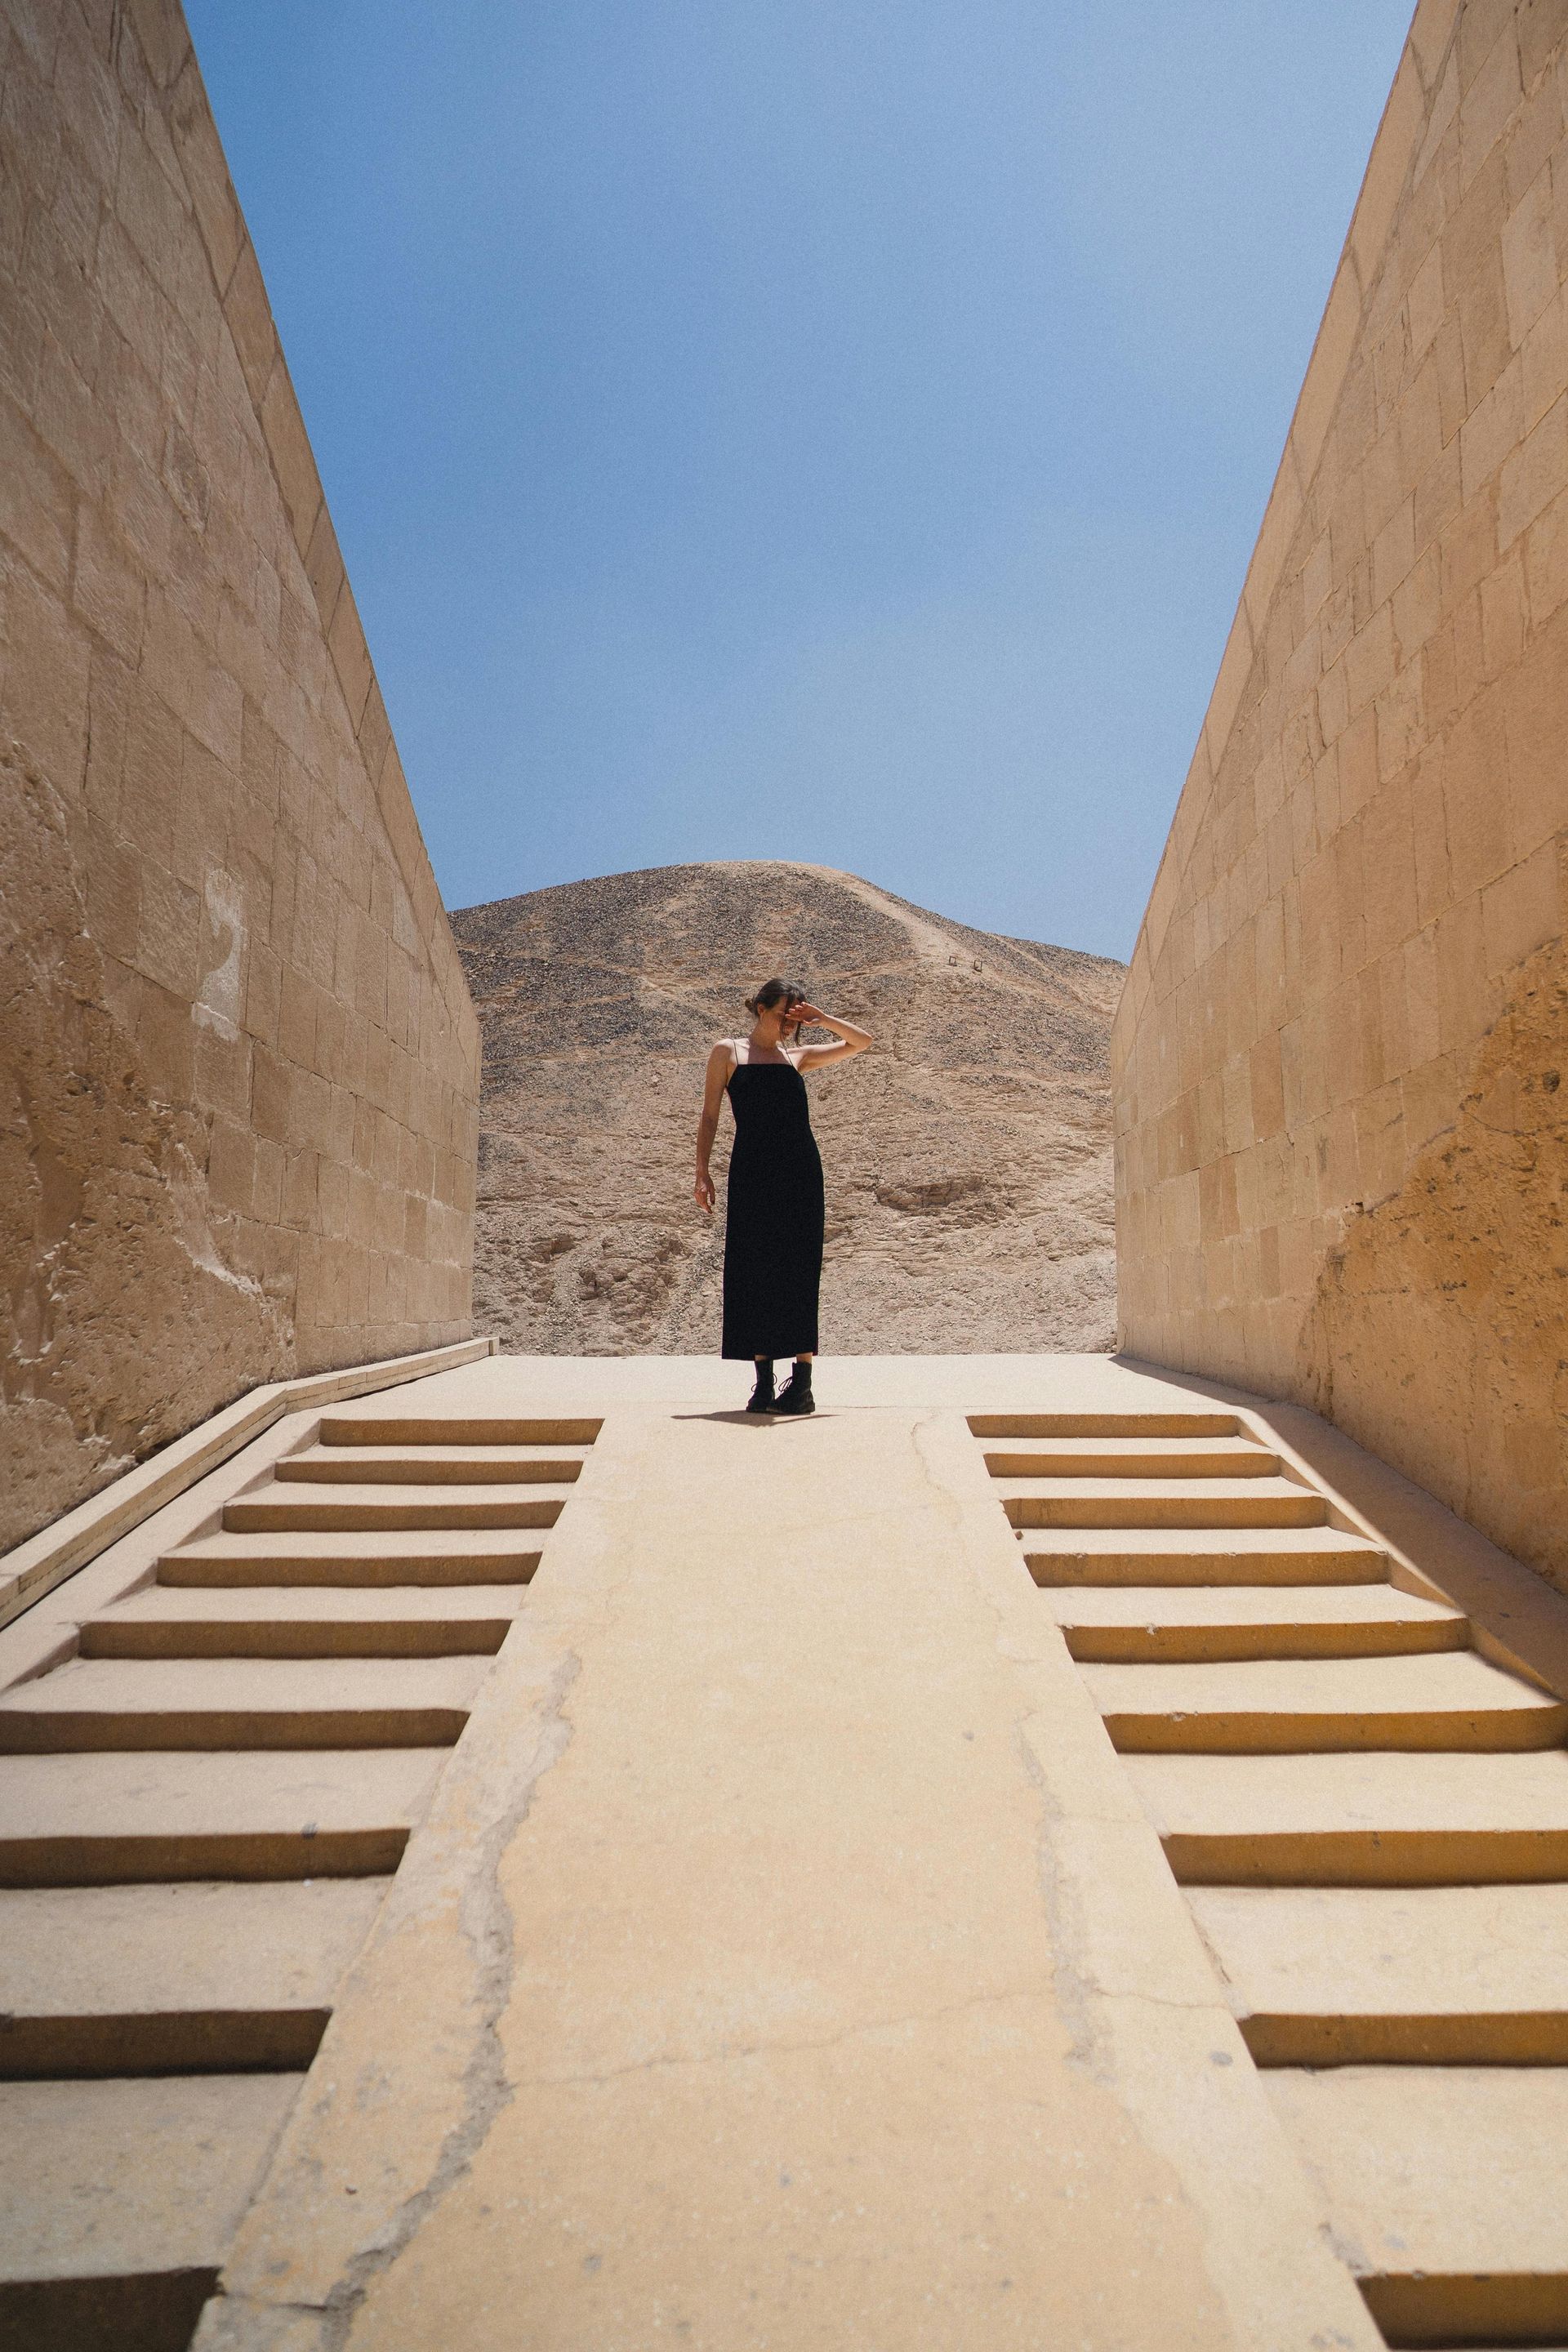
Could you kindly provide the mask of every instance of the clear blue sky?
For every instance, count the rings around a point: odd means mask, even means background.
[[[1408,0],[187,0],[187,10],[442,889],[453,907],[596,873],[705,857],[795,857],[843,867],[978,926],[1125,956],[1134,940],[1408,17]]]

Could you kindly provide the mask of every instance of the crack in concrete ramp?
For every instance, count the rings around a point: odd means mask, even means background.
[[[797,1424],[754,1424],[699,1394],[688,1403],[631,1402],[610,1412],[332,2021],[196,2339],[202,2352],[411,2352],[447,2342],[471,2352],[647,2352],[647,2347],[1022,2347],[1373,2349],[1380,2341],[1263,2090],[1157,1842],[1029,1572],[960,1411],[866,1400]],[[526,1410],[522,1368],[500,1360],[483,1376],[490,1410]]]

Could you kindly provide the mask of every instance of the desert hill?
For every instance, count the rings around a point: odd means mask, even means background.
[[[876,1052],[807,1077],[828,1188],[822,1330],[823,1353],[1108,1349],[1113,1333],[1113,1262],[1108,1032],[1125,968],[1110,960],[971,929],[830,868],[763,862],[700,864],[644,870],[540,890],[458,911],[452,920],[485,1034],[476,1281],[476,1326],[524,1352],[716,1352],[729,1112],[713,1158],[721,1210],[710,1222],[690,1198],[704,1060],[714,1039],[749,1027],[742,999],[774,971],[799,982],[818,1003],[873,1030]]]

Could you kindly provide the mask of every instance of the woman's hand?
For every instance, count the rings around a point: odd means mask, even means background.
[[[798,1003],[791,1011],[797,1040],[801,1025],[811,1024],[827,1028],[837,1042],[827,1046],[808,1046],[802,1048],[796,1066],[803,1071],[817,1068],[868,1050],[874,1042],[869,1033],[857,1025],[827,1013],[809,1002]]]
[[[697,1173],[694,1185],[694,1197],[698,1204],[706,1212],[711,1213],[716,1203],[716,1190],[712,1178],[706,1169],[700,1169]]]

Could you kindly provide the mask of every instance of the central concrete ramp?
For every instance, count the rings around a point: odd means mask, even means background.
[[[196,2338],[203,2349],[643,2352],[656,2345],[899,2352],[1373,2347],[1382,2341],[1328,2234],[1128,1777],[1029,1572],[959,1401],[986,1402],[978,1364],[939,1410],[842,1366],[814,1421],[755,1424],[728,1407],[721,1368],[691,1366],[684,1395],[638,1394],[631,1377],[579,1400],[605,1421],[332,2021]],[[448,1420],[536,1411],[549,1369],[500,1360],[421,1385],[417,1407]],[[1079,1376],[1136,1402],[1137,1375],[1078,1359]]]

